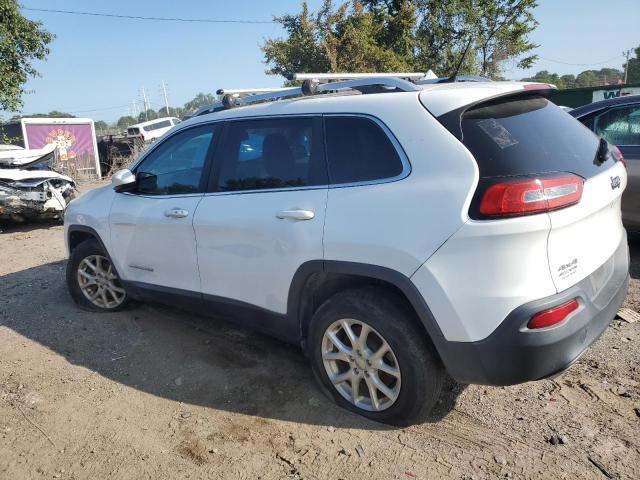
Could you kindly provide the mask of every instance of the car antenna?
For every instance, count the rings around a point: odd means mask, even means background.
[[[455,69],[453,74],[449,77],[445,79],[438,83],[452,83],[456,81],[456,78],[459,71],[466,57],[466,55],[470,47],[472,42],[472,38],[470,38]]]

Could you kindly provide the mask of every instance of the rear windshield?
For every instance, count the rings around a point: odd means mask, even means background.
[[[479,167],[481,177],[505,176],[557,172],[571,172],[587,179],[610,167],[615,162],[608,154],[602,163],[597,157],[600,140],[579,122],[554,104],[539,95],[531,97],[510,98],[484,103],[465,112],[462,118],[463,142],[475,157]]]

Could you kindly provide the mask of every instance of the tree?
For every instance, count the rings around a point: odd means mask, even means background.
[[[47,113],[38,113],[27,115],[15,115],[11,117],[10,122],[18,121],[22,118],[75,118],[75,115],[65,112],[54,110]]]
[[[52,34],[42,28],[42,23],[29,20],[22,15],[16,0],[0,0],[0,110],[16,111],[23,105],[22,98],[26,91],[24,87],[29,77],[34,77],[39,74],[32,65],[34,60],[45,60],[49,53],[48,45],[55,38]]]
[[[167,112],[167,107],[163,107],[158,110],[158,117],[182,117],[184,114],[184,109],[181,107],[169,107],[168,111]]]
[[[152,109],[149,109],[145,112],[140,112],[137,122],[143,122],[153,120],[158,118],[158,113]]]
[[[527,36],[538,26],[532,12],[537,0],[355,0],[334,7],[332,0],[324,0],[322,7],[315,13],[309,11],[307,3],[303,1],[301,13],[274,18],[284,27],[286,38],[266,39],[262,47],[268,67],[267,73],[286,76],[294,72],[384,71],[405,70],[425,71],[432,69],[442,75],[452,74],[464,51],[469,48],[460,72],[481,74],[496,78],[500,76],[503,61],[518,58],[518,67],[527,68],[538,58],[529,52],[537,46]]]
[[[188,102],[184,104],[184,110],[187,112],[191,112],[202,106],[207,105],[213,103],[217,100],[217,97],[211,94],[199,93],[192,99]]]
[[[116,123],[116,126],[120,129],[125,129],[129,126],[134,124],[138,122],[137,121],[134,117],[130,116],[121,116]]]
[[[100,120],[94,122],[94,125],[96,132],[101,132],[105,131],[109,129],[109,125],[104,121]]]
[[[626,66],[627,70],[627,83],[640,83],[640,46],[634,49],[635,58],[630,58],[628,62],[628,67],[626,63],[623,66],[623,70]]]
[[[391,15],[382,8],[365,7],[360,1],[354,0],[334,8],[332,0],[325,0],[318,13],[311,13],[306,2],[302,3],[302,10],[299,14],[275,17],[276,21],[282,24],[287,34],[286,39],[267,39],[262,47],[266,63],[272,66],[266,73],[281,75],[286,77],[295,72],[385,71],[396,70],[404,70],[410,67],[413,56],[413,42],[412,29],[415,25],[414,8],[407,0],[401,2],[398,13]]]
[[[558,74],[549,72],[545,70],[538,72],[534,76],[522,79],[523,81],[527,81],[545,83],[551,83],[555,85],[560,89],[600,86],[604,85],[621,83],[623,78],[623,72],[617,69],[609,68],[603,68],[599,70],[587,70],[580,73],[576,76],[571,74],[559,76]]]

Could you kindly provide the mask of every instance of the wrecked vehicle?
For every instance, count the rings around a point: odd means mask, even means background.
[[[11,220],[20,222],[30,219],[62,219],[66,206],[75,197],[75,183],[72,178],[61,174],[51,169],[50,163],[54,158],[55,145],[51,144],[36,150],[26,150],[19,146],[5,145],[0,146],[0,220]]]

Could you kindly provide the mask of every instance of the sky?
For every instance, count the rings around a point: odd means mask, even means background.
[[[143,86],[152,108],[156,110],[164,105],[160,83],[166,82],[170,106],[183,105],[199,92],[214,93],[219,88],[235,88],[280,86],[283,78],[266,75],[260,46],[266,38],[280,37],[284,33],[278,24],[197,23],[146,21],[49,13],[24,10],[24,14],[30,19],[42,21],[46,29],[56,35],[48,60],[34,64],[42,76],[28,81],[22,114],[40,113],[55,110],[70,112],[74,115],[112,122],[131,112],[133,102],[141,103]],[[534,14],[540,24],[530,37],[539,46],[535,51],[541,58],[532,69],[524,71],[515,67],[515,61],[506,65],[504,75],[511,79],[519,79],[543,70],[565,74],[606,67],[621,68],[623,61],[622,51],[640,46],[640,0],[540,0]],[[107,2],[90,2],[79,0],[20,0],[23,7],[97,12],[115,14],[165,17],[254,20],[271,20],[272,16],[300,11],[300,0],[261,1],[257,0],[184,0],[180,1],[154,0],[111,0]],[[321,0],[310,0],[310,6],[313,10],[321,4]],[[5,111],[0,117],[9,118]]]

